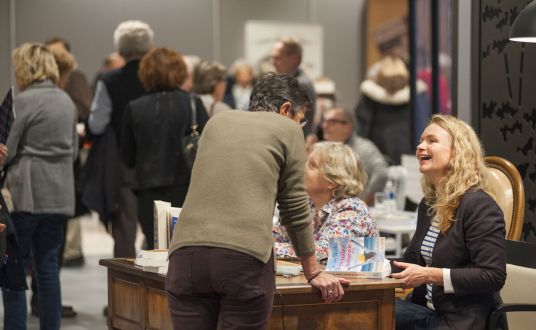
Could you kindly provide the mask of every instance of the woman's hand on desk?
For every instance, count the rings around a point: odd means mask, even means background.
[[[429,282],[430,276],[430,269],[427,267],[423,267],[415,264],[395,261],[392,262],[395,264],[393,265],[404,270],[402,272],[396,273],[391,274],[392,279],[393,278],[402,280],[403,284],[403,288],[413,288]]]
[[[310,284],[321,291],[324,302],[329,303],[336,302],[342,299],[344,292],[342,285],[347,285],[351,283],[343,278],[339,278],[330,274],[323,272],[323,271],[311,280],[310,279]]]

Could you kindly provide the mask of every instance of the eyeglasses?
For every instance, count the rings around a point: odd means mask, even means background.
[[[340,119],[325,119],[322,121],[326,124],[331,125],[335,124],[339,124],[343,125],[348,124],[348,121]]]

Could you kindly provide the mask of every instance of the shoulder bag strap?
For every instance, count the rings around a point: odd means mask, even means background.
[[[5,181],[7,176],[8,167],[10,166],[6,165],[0,170],[0,189],[4,188]]]
[[[198,124],[197,126],[196,113],[196,107],[195,96],[192,94],[190,94],[191,115],[191,127],[192,131],[191,134],[192,136],[197,135],[199,135],[199,132],[197,130]]]

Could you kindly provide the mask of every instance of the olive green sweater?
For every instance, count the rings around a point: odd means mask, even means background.
[[[279,204],[281,222],[286,228],[298,256],[314,254],[313,230],[307,195],[304,188],[305,154],[303,133],[298,124],[289,118],[276,113],[260,112],[226,111],[218,114],[208,121],[201,138],[189,189],[178,223],[175,227],[170,248],[170,254],[178,248],[188,246],[206,246],[226,248],[242,252],[253,256],[266,263],[269,259],[273,250],[272,221],[275,202]]]

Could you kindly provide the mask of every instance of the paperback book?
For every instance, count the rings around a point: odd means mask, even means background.
[[[181,208],[172,207],[171,203],[163,201],[154,201],[154,243],[155,249],[168,249],[173,235],[173,231],[175,226],[179,220],[179,216],[181,212]]]
[[[344,237],[338,238],[331,238],[329,242],[328,260],[325,271],[332,274],[342,276],[348,278],[383,278],[389,276],[391,272],[389,261],[385,257],[385,238],[381,237],[358,237],[356,238]]]
[[[141,250],[136,257],[135,261],[135,265],[142,268],[145,271],[153,272],[161,274],[166,274],[168,267],[168,250]]]

